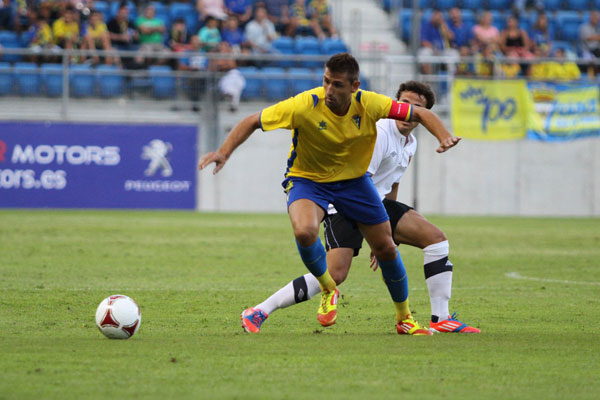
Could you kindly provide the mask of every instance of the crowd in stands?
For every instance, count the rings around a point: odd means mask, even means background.
[[[433,9],[426,13],[422,21],[419,55],[425,57],[433,55],[445,56],[451,59],[462,60],[457,64],[456,71],[457,75],[476,76],[492,76],[509,78],[520,77],[543,80],[579,80],[583,73],[593,77],[597,69],[593,62],[586,61],[600,58],[600,13],[596,10],[566,11],[566,15],[573,16],[572,20],[579,21],[571,30],[576,29],[575,33],[569,33],[569,37],[557,37],[557,30],[566,28],[550,25],[550,16],[554,17],[556,11],[545,11],[543,2],[521,2],[522,8],[515,7],[507,13],[493,12],[489,10],[475,11],[453,7],[445,11]],[[434,73],[441,69],[440,65],[426,63],[421,66],[423,73]],[[469,23],[464,20],[464,14],[468,15],[473,22]],[[525,9],[526,3],[535,7],[531,10]]]

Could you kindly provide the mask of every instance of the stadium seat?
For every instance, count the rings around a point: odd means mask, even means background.
[[[39,68],[35,63],[25,62],[14,63],[14,76],[17,88],[17,92],[21,95],[36,95],[40,93],[40,79]]]
[[[343,53],[348,51],[348,49],[344,42],[340,39],[325,38],[327,39],[322,40],[321,45],[321,53],[325,55],[331,55],[339,53]]]
[[[468,26],[474,26],[477,22],[476,15],[472,10],[466,9],[461,10],[461,11],[463,23]]]
[[[94,1],[94,9],[98,11],[103,14],[104,22],[107,23],[111,18],[111,13],[109,5],[106,1]]]
[[[559,11],[556,15],[556,24],[558,27],[558,39],[565,41],[574,41],[578,40],[579,34],[579,26],[583,23],[583,19],[579,12],[573,11]]]
[[[569,10],[582,11],[586,11],[590,10],[591,5],[590,0],[569,0],[565,2],[565,7],[563,8]]]
[[[48,96],[54,97],[62,95],[63,91],[63,66],[60,64],[43,64],[41,67],[41,75],[42,85],[45,91]]]
[[[488,6],[490,9],[502,11],[509,10],[513,2],[509,0],[488,0]]]
[[[103,97],[111,97],[120,96],[123,94],[124,80],[122,73],[116,66],[110,65],[99,65],[96,70],[96,82],[99,95]]]
[[[462,8],[473,10],[478,12],[484,8],[484,1],[482,0],[463,0],[461,1],[462,5]]]
[[[296,53],[300,55],[321,55],[320,44],[319,40],[315,37],[298,37],[296,40],[295,47]],[[322,67],[324,63],[321,61],[301,61],[300,64],[301,67],[310,68],[315,68]]]
[[[316,83],[315,77],[322,77],[322,74],[317,74],[314,70],[305,68],[292,68],[288,71],[290,76],[289,83],[290,91],[292,95],[295,95],[302,92],[322,85],[322,82]]]
[[[400,34],[401,38],[404,42],[408,42],[410,38],[412,22],[412,9],[402,9],[398,16],[398,21],[400,29]]]
[[[180,18],[184,19],[189,34],[196,34],[199,29],[199,18],[198,13],[194,7],[191,3],[183,3],[175,2],[171,4],[169,11],[170,15],[171,21]]]
[[[16,32],[12,31],[0,31],[0,44],[7,42],[14,42],[18,41],[18,36]]]
[[[454,7],[459,6],[458,0],[436,0],[436,8],[442,10],[449,10],[449,9]]]
[[[0,62],[0,95],[7,95],[12,93],[13,89],[13,74],[12,69],[9,63],[5,62]]]
[[[290,55],[295,54],[295,43],[293,39],[286,36],[282,36],[277,38],[272,42],[272,46],[281,54]],[[283,67],[284,68],[293,66],[294,62],[293,60],[283,60],[281,61],[277,61],[273,63],[273,66]]]
[[[175,82],[175,78],[172,72],[171,67],[167,66],[151,66],[148,70],[152,84],[153,96],[159,99],[171,98],[175,96],[176,91]]]
[[[499,29],[500,31],[505,28],[506,24],[506,20],[507,16],[506,16],[501,12],[497,10],[489,10],[493,17],[493,20],[492,25],[493,25]]]
[[[545,11],[556,11],[561,9],[562,7],[562,0],[544,0],[544,7]]]
[[[6,49],[20,49],[24,48],[24,47],[15,32],[9,31],[2,31],[0,34],[4,34],[0,38],[0,46]],[[6,62],[13,63],[21,61],[22,56],[17,54],[2,54],[2,61]]]
[[[164,3],[156,1],[151,1],[153,2],[148,3],[155,8],[155,17],[160,20],[164,23],[167,30],[170,29],[172,23],[170,11],[168,7]]]
[[[237,69],[242,73],[246,81],[246,84],[243,90],[242,94],[242,98],[247,99],[256,99],[262,97],[262,91],[260,75],[261,75],[260,71],[255,67],[241,67]]]
[[[70,84],[71,92],[72,96],[77,97],[88,97],[94,95],[94,81],[93,72],[89,65],[82,64],[80,65],[74,65],[70,67]]]
[[[289,95],[288,90],[287,80],[285,76],[286,70],[279,67],[264,67],[262,71],[263,92],[268,100],[281,100],[285,98]]]

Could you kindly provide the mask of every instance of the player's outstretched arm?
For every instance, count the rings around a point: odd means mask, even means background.
[[[423,107],[413,107],[413,120],[420,123],[439,140],[440,146],[436,151],[442,153],[455,146],[463,138],[453,136],[446,128],[440,118],[434,113],[428,109]]]
[[[256,129],[260,128],[260,111],[245,118],[236,125],[230,132],[224,142],[218,150],[214,152],[210,152],[204,155],[200,160],[198,166],[199,170],[202,170],[213,162],[215,163],[215,168],[212,173],[215,174],[221,170],[235,149],[245,141]]]

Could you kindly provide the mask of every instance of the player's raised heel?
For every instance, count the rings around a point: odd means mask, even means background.
[[[457,333],[478,333],[482,332],[478,329],[470,326],[460,321],[455,318],[456,314],[457,313],[453,313],[452,316],[449,316],[448,319],[435,323],[430,321],[430,331],[438,333],[446,333],[450,332]]]
[[[240,317],[242,322],[242,326],[245,331],[251,333],[259,333],[262,323],[269,317],[266,313],[259,309],[256,309],[251,307],[243,311]]]
[[[421,327],[417,321],[411,318],[403,320],[396,325],[398,335],[399,334],[403,334],[412,335],[419,336],[417,335],[430,336],[434,334],[426,328]]]
[[[321,325],[325,327],[335,324],[337,317],[337,304],[339,293],[338,289],[336,287],[335,291],[330,292],[328,291],[322,291],[321,298],[321,303],[318,310],[318,320]]]

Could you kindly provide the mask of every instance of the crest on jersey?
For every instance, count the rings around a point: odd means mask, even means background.
[[[360,129],[361,121],[361,116],[357,114],[356,114],[352,117],[352,121],[354,122],[358,129]]]
[[[323,119],[319,124],[319,130],[323,130],[327,129],[327,125],[325,121]]]

